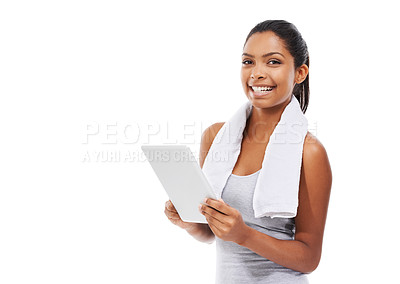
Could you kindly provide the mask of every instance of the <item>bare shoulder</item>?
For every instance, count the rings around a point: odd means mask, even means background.
[[[305,138],[303,150],[302,169],[303,174],[302,178],[309,181],[316,182],[318,179],[321,182],[326,184],[325,188],[330,188],[332,180],[332,174],[327,151],[321,142],[312,134],[308,132]]]
[[[304,243],[309,247],[310,257],[310,271],[313,271],[318,265],[321,257],[323,237],[329,202],[332,182],[332,173],[327,153],[325,148],[319,140],[315,136],[308,132],[304,142],[299,191],[299,207],[295,218],[296,228],[295,239]]]
[[[201,141],[199,157],[199,160],[201,168],[203,167],[204,161],[212,144],[215,137],[224,124],[226,122],[217,122],[206,128],[202,134]]]
[[[304,159],[303,167],[305,162],[306,164],[313,163],[311,164],[320,163],[327,163],[329,164],[327,152],[325,148],[321,142],[311,133],[309,132],[308,131],[304,141],[303,154],[303,161]]]

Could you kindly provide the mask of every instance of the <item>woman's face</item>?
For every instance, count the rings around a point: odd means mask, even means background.
[[[266,32],[256,33],[251,36],[244,47],[242,58],[241,79],[245,94],[253,105],[261,107],[271,107],[279,105],[289,101],[298,75],[295,71],[294,64],[294,59],[284,45],[284,43],[274,32],[268,31]]]

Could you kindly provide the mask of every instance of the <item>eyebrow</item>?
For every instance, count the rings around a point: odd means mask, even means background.
[[[284,58],[286,57],[282,54],[278,52],[270,52],[261,56],[264,58],[274,54],[278,54],[284,57]],[[246,56],[254,58],[256,56],[247,53],[243,53],[242,56]]]

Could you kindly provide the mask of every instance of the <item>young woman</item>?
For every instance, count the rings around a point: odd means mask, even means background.
[[[256,219],[247,213],[251,206],[251,197],[249,193],[253,189],[263,161],[265,150],[271,135],[292,95],[298,100],[304,114],[309,103],[309,57],[306,43],[294,25],[282,20],[268,20],[257,25],[251,30],[245,41],[242,58],[241,80],[245,94],[254,107],[248,119],[243,135],[241,151],[220,200],[209,199],[198,208],[207,219],[208,224],[187,223],[182,221],[171,202],[167,200],[164,212],[172,223],[182,228],[199,241],[211,243],[216,239],[217,251],[217,283],[308,283],[307,275],[316,269],[321,257],[323,236],[332,182],[332,174],[326,150],[318,139],[308,132],[304,141],[302,163],[300,177],[297,215],[293,218],[272,218],[264,217]],[[203,132],[200,150],[200,166],[202,167],[213,140],[224,123],[215,123]],[[226,187],[234,185],[242,190],[237,194],[230,194]],[[260,87],[273,87],[271,91],[266,91]]]

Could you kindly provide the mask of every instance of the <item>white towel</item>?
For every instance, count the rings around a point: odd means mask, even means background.
[[[296,97],[292,94],[290,103],[285,108],[270,138],[266,148],[261,170],[258,177],[253,198],[253,206],[255,218],[268,217],[294,218],[297,214],[299,184],[304,140],[308,129],[308,122],[301,109]],[[222,197],[222,192],[228,178],[231,174],[241,150],[241,144],[247,119],[251,113],[253,107],[250,101],[246,101],[236,112],[222,127],[217,134],[205,159],[202,170],[215,192],[218,198]]]

